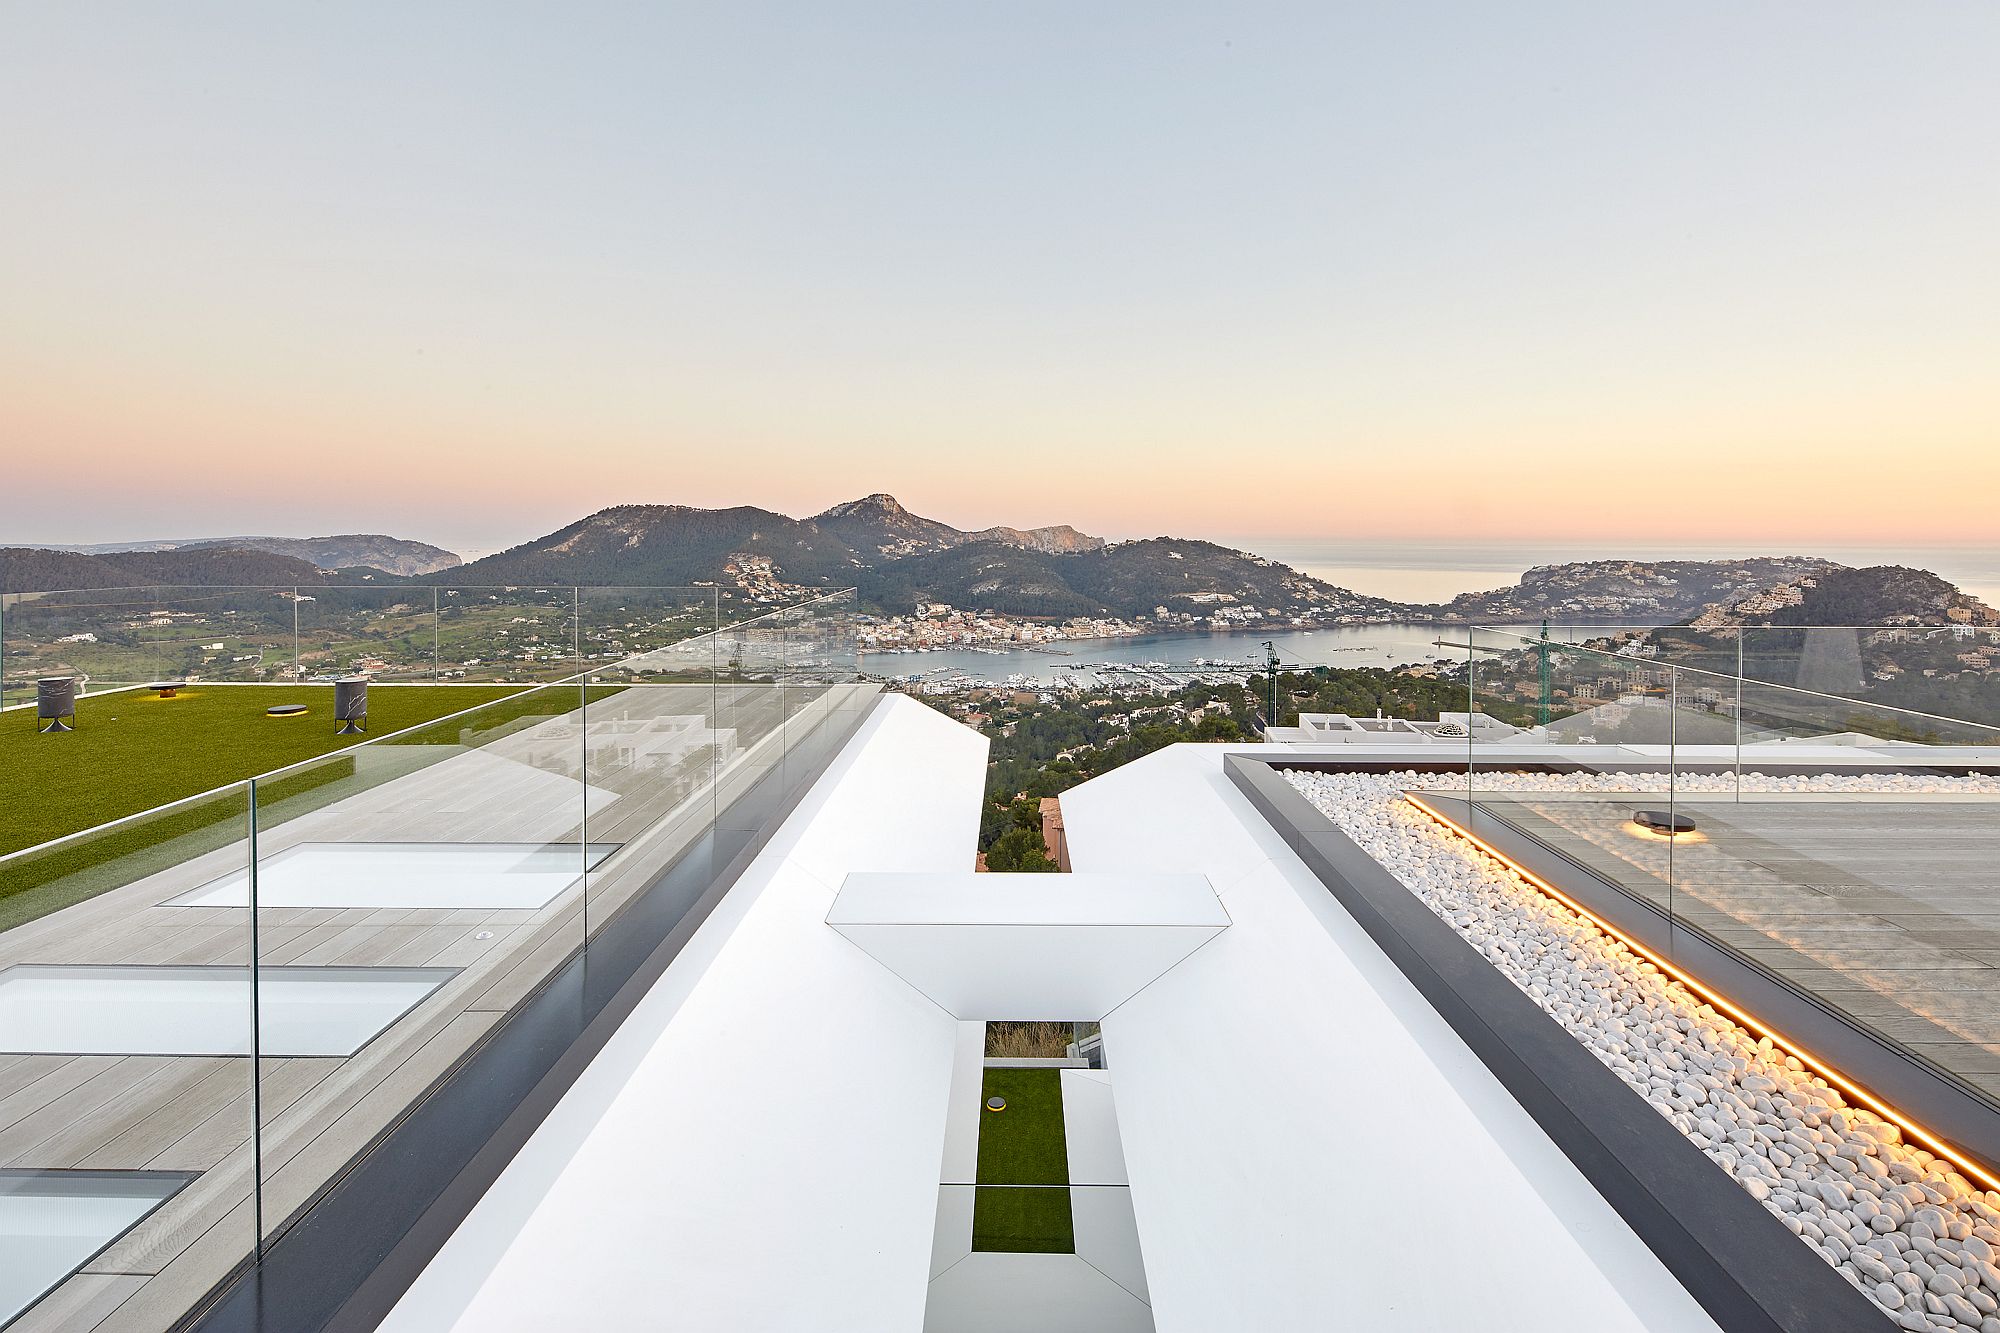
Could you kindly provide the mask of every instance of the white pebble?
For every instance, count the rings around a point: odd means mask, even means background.
[[[1984,1193],[1934,1155],[1905,1143],[1899,1128],[1855,1107],[1792,1056],[1741,1029],[1590,922],[1540,893],[1509,868],[1445,831],[1401,798],[1405,789],[1454,787],[1434,774],[1289,773],[1291,784],[1696,1144],[1792,1232],[1811,1244],[1899,1326],[1915,1333],[1942,1333],[1962,1327],[2000,1333],[2000,1193]],[[2000,796],[2000,778],[1851,774],[1779,779],[1745,773],[1744,791],[1972,792]],[[1650,780],[1642,775],[1489,772],[1478,778],[1487,791],[1644,792]],[[1677,775],[1677,789],[1691,793],[1736,791],[1736,775]]]

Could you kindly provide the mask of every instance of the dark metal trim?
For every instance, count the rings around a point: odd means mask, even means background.
[[[1880,1333],[1895,1326],[1817,1254],[1794,1237],[1666,1120],[1287,782],[1269,756],[1232,754],[1223,759],[1227,775],[1345,909],[1717,1323],[1732,1333]]]
[[[1481,744],[1463,760],[1384,756],[1378,748],[1365,757],[1348,758],[1310,749],[1280,759],[1265,752],[1237,752],[1231,755],[1271,763],[1281,768],[1311,771],[1384,773],[1411,772],[1463,775],[1485,771],[1552,773],[1603,773],[1608,771],[1655,774],[1734,774],[1739,768],[1734,762],[1663,760],[1615,757],[1618,747],[1603,747],[1612,754],[1592,762],[1549,757],[1546,747],[1508,749],[1504,746]],[[2000,764],[1971,762],[1941,763],[1899,763],[1889,754],[1870,750],[1868,764],[1848,766],[1855,772],[1964,776],[2000,774]],[[1741,765],[1741,772],[1783,776],[1810,776],[1830,772],[1827,762],[1757,757]],[[1435,756],[1435,746],[1424,751]]]
[[[804,744],[717,815],[715,826],[665,869],[615,917],[619,927],[589,941],[447,1073],[265,1250],[261,1262],[242,1266],[176,1328],[204,1333],[315,1333],[327,1329],[369,1329],[380,1323],[652,986],[883,699],[880,695],[866,707],[835,712],[803,739]]]

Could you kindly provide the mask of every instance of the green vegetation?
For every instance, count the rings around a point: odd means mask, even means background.
[[[1039,801],[1172,744],[1248,742],[1258,739],[1268,688],[1266,677],[1255,676],[1245,685],[1194,684],[1170,692],[1143,696],[1093,697],[1088,691],[1063,693],[1050,700],[1017,705],[1006,692],[979,692],[944,707],[961,715],[975,709],[989,716],[979,729],[992,740],[980,840],[989,871],[1045,871],[1057,868],[1042,839]],[[1465,709],[1464,681],[1372,668],[1316,668],[1278,673],[1280,725],[1296,725],[1300,711],[1325,712],[1433,720],[1443,711]]]
[[[1067,1158],[1059,1069],[1052,1068],[990,1068],[983,1071],[982,1100],[997,1096],[1006,1098],[1007,1108],[1000,1112],[981,1111],[977,1181],[983,1185],[1039,1185],[1068,1183]]]
[[[1381,668],[1314,668],[1278,672],[1279,699],[1277,725],[1296,726],[1301,712],[1340,713],[1355,717],[1381,716],[1409,720],[1435,721],[1443,711],[1464,712],[1466,697],[1464,681]],[[1249,688],[1261,702],[1265,696],[1266,677],[1254,678]]]
[[[575,709],[581,692],[574,686],[379,686],[370,692],[370,727],[376,737],[406,731],[371,748],[365,771],[346,750],[368,738],[334,735],[330,686],[238,686],[192,689],[169,701],[134,692],[79,701],[77,732],[37,737],[32,708],[0,715],[0,799],[10,814],[0,852],[18,850],[319,756],[334,756],[258,783],[258,823],[266,829],[435,762],[435,746],[485,743],[503,732]],[[10,928],[247,837],[248,793],[240,787],[9,863],[0,874],[0,929]],[[303,717],[269,718],[262,710],[282,702],[304,702],[313,710]],[[590,687],[591,701],[619,692],[620,686]]]
[[[0,875],[0,930],[8,929],[247,838],[249,805],[247,789],[239,788],[9,863]],[[355,762],[348,754],[259,785],[259,818],[275,821],[290,818],[327,803],[355,787]]]
[[[197,686],[167,700],[141,689],[82,699],[77,704],[77,729],[70,734],[38,736],[33,707],[0,713],[0,808],[7,811],[0,853],[13,851],[354,745],[368,737],[335,735],[332,685],[275,686]],[[370,692],[370,733],[379,736],[523,692],[519,686],[376,685]],[[271,718],[264,710],[285,703],[303,703],[311,710],[303,717]],[[555,713],[548,691],[530,691],[520,702]],[[477,716],[479,726],[493,726],[500,709],[488,709]]]
[[[1018,1188],[981,1186],[975,1190],[972,1243],[972,1250],[1039,1253],[1075,1253],[1075,1238],[1069,1190],[1061,1188]]]
[[[1061,1188],[987,1188],[991,1186],[1066,1186],[1068,1181],[1060,1070],[1053,1068],[1005,1068],[984,1070],[973,1228],[974,1250],[1065,1253],[1075,1251],[1068,1189]],[[984,1110],[984,1100],[996,1096],[1007,1099],[1004,1111]]]
[[[1059,871],[1059,866],[1046,846],[1042,833],[1038,802],[1033,799],[1019,799],[1006,805],[1002,810],[1011,821],[984,848],[987,871],[998,873],[1049,873]]]

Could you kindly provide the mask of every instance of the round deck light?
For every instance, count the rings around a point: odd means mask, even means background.
[[[1667,836],[1694,832],[1697,826],[1693,819],[1677,812],[1654,810],[1639,810],[1634,812],[1633,822],[1651,832]]]
[[[1007,1105],[1005,1097],[995,1095],[988,1098],[985,1104],[987,1110],[994,1112],[1004,1111]]]
[[[306,705],[300,704],[281,704],[269,707],[266,711],[267,716],[276,717],[295,717],[305,715],[308,711]]]

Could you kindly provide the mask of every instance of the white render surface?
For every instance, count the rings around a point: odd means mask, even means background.
[[[257,868],[258,908],[362,908],[539,910],[583,877],[586,849],[577,843],[437,843],[315,842],[299,844],[260,859]],[[248,907],[251,899],[247,867],[167,901],[165,907]],[[618,847],[597,842],[588,846],[588,865],[594,868]]]
[[[887,696],[381,1326],[401,1333],[616,1328],[837,1333],[921,1329],[933,1253],[952,1066],[962,1030],[952,1017],[824,924],[837,885],[851,869],[958,871],[974,857],[986,747],[983,737],[909,699]]]
[[[1221,928],[1229,921],[1206,877],[1196,874],[1105,874],[983,873],[961,870],[936,874],[857,872],[846,875],[827,921],[837,928],[853,925],[940,925],[1167,926]]]
[[[1222,771],[1223,746],[1174,746],[1069,791],[1062,799],[1071,854],[1078,869],[1195,871],[1209,875],[1233,921],[1229,929],[1103,1020],[1125,1158],[1155,1317],[1160,1330],[1314,1330],[1329,1327],[1423,1330],[1476,1326],[1491,1333],[1610,1333],[1615,1330],[1714,1330],[1708,1316],[1259,817]],[[1425,1259],[1414,1254],[1443,1209],[1459,1242]]]
[[[1228,928],[1228,918],[1207,880],[1199,875],[981,874],[962,870],[954,874],[849,874],[828,917],[828,924],[961,1020],[1045,1017],[1094,1021]]]
[[[1000,925],[953,927],[847,926],[838,932],[958,1019],[997,1020],[1048,1016],[1086,1021],[1098,1019],[1203,946],[1220,931],[1220,927],[1038,927]]]
[[[248,967],[115,965],[21,965],[0,971],[0,1052],[128,1055],[249,1056],[251,1043],[252,981]],[[259,967],[256,997],[263,1057],[350,1056],[453,975],[452,968]]]
[[[1118,1138],[1131,1188],[1078,1186],[1071,1195],[1082,1255],[970,1255],[971,1187],[946,1184],[976,1146],[949,1126],[976,1030],[826,924],[849,874],[898,871],[962,880],[975,842],[986,747],[980,736],[907,699],[887,697],[382,1325],[398,1333],[578,1327],[893,1333],[1018,1328],[1112,1330],[1432,1330],[1473,1324],[1500,1333],[1714,1332],[1714,1324],[1228,783],[1219,746],[1175,746],[1064,794],[1076,876],[1206,877],[1230,922],[1104,1013]],[[1128,1202],[1136,1246],[1114,1244],[1119,1201]],[[1103,1138],[1071,1155],[1094,1175]],[[1050,1007],[993,1017],[1088,1017]],[[963,923],[966,930],[1033,930],[1035,926]],[[1082,1090],[1079,1129],[1099,1115]]]

